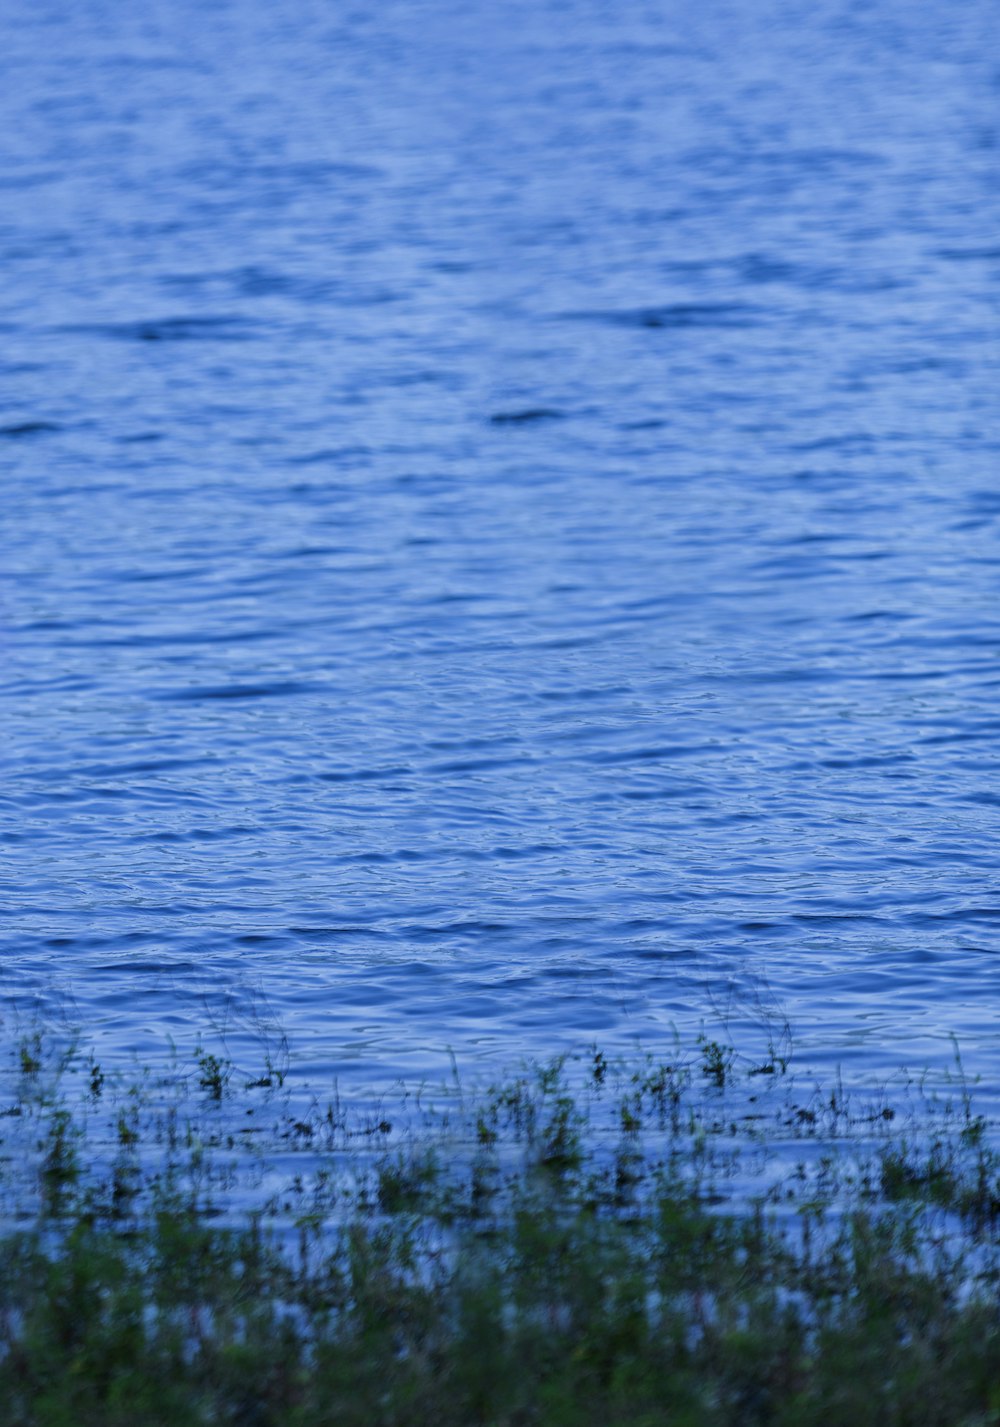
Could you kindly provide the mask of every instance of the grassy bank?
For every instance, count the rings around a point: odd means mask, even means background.
[[[599,1053],[524,1069],[500,1084],[466,1091],[456,1082],[431,1106],[425,1096],[350,1114],[335,1100],[292,1103],[279,1064],[241,1073],[220,1054],[199,1050],[189,1065],[117,1082],[92,1058],[26,1038],[15,1050],[3,1123],[5,1233],[0,1241],[0,1417],[5,1424],[311,1426],[315,1424],[740,1424],[980,1424],[1000,1422],[1000,1313],[997,1300],[1000,1169],[991,1134],[960,1078],[941,1096],[864,1096],[854,1105],[838,1086],[797,1090],[779,1060],[740,1067],[730,1048],[707,1040],[667,1061],[612,1065]]]

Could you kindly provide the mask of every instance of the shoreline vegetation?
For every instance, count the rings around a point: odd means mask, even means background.
[[[218,1045],[127,1076],[108,1071],[85,1049],[34,1032],[13,1044],[0,1098],[0,1395],[4,1427],[232,1424],[247,1427],[395,1424],[509,1427],[812,1425],[974,1427],[1000,1422],[1000,1160],[995,1126],[978,1113],[959,1061],[949,1080],[848,1095],[840,1084],[798,1084],[783,1041],[745,1062],[728,1042],[705,1037],[663,1059],[612,1060],[597,1049],[522,1067],[496,1084],[468,1089],[460,1081],[354,1109],[331,1097],[292,1095],[285,1045],[265,1046],[259,1067],[239,1069]]]

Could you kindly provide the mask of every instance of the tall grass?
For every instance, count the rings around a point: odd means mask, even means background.
[[[218,1046],[124,1080],[72,1045],[61,1049],[37,1034],[13,1046],[3,1106],[0,1265],[0,1422],[16,1427],[366,1424],[566,1424],[825,1424],[982,1424],[1000,1422],[1000,1313],[997,1300],[1000,1167],[992,1131],[960,1076],[936,1094],[847,1096],[838,1084],[801,1091],[778,1060],[741,1065],[731,1046],[705,1040],[664,1060],[612,1061],[600,1051],[522,1068],[493,1086],[452,1085],[349,1111],[333,1096],[302,1101],[289,1093],[283,1065],[237,1068]]]

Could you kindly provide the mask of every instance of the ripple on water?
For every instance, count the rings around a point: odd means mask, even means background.
[[[356,1086],[436,1073],[457,1058],[510,1060],[590,1041],[657,1046],[719,1022],[750,1035],[760,998],[792,1022],[803,1060],[867,1077],[950,1057],[954,1030],[973,1070],[992,1071],[997,811],[996,421],[997,188],[982,137],[996,117],[988,7],[971,0],[936,9],[886,0],[849,13],[787,1],[701,9],[678,25],[659,10],[523,1],[470,27],[454,0],[399,1],[328,27],[312,5],[197,8],[183,0],[149,20],[98,3],[67,14],[12,0],[0,117],[12,143],[0,184],[31,195],[4,215],[0,248],[15,277],[0,305],[1,443],[8,467],[3,540],[3,965],[9,1000],[83,1025],[110,1057],[152,1054],[157,1041],[224,1025],[246,1045],[267,1006],[310,1072]]]

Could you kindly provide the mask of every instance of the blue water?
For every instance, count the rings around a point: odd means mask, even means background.
[[[1000,53],[993,0],[706,0],[698,5],[562,0],[228,3],[7,0],[0,93],[3,861],[0,990],[8,1004],[63,1011],[114,1058],[268,1009],[310,1072],[361,1083],[495,1061],[584,1043],[657,1045],[728,1013],[741,1024],[758,992],[789,1017],[803,1056],[866,1076],[948,1056],[954,1031],[972,1068],[990,1070],[1000,972],[1000,420]]]

